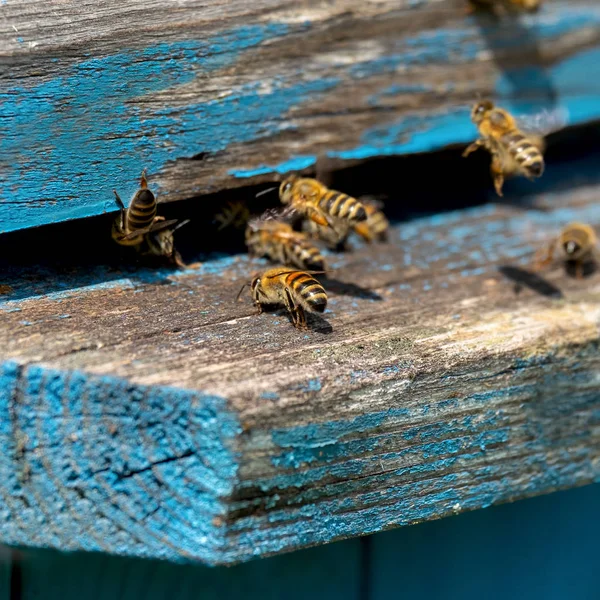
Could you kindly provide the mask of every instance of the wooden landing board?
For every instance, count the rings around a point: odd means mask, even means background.
[[[289,171],[314,168],[318,157],[338,165],[374,156],[422,152],[473,139],[474,133],[467,110],[478,94],[491,95],[519,114],[548,113],[556,117],[550,130],[600,118],[600,82],[593,74],[600,59],[600,7],[595,0],[546,0],[540,14],[502,21],[466,14],[467,0],[402,0],[317,2],[292,0],[143,2],[136,0],[105,0],[100,12],[95,1],[59,2],[48,0],[10,0],[0,5],[0,120],[3,129],[0,138],[0,233],[116,210],[112,191],[115,187],[125,199],[134,192],[141,168],[148,168],[151,184],[160,189],[160,201],[177,200],[276,178]]]
[[[249,298],[233,302],[241,284],[266,263],[239,255],[210,260],[181,272],[141,271],[126,278],[108,269],[63,273],[60,278],[24,269],[3,279],[13,292],[1,303],[0,352],[0,540],[7,543],[227,564],[390,528],[600,480],[600,385],[599,374],[600,274],[578,282],[557,268],[541,281],[526,276],[519,286],[506,277],[527,266],[534,251],[570,220],[600,223],[597,185],[579,176],[578,184],[532,198],[533,208],[498,203],[434,216],[395,226],[388,244],[356,248],[352,253],[330,256],[331,279],[323,281],[331,296],[326,314],[307,332],[296,332],[282,313],[256,315]]]

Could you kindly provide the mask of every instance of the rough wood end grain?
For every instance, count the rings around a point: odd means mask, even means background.
[[[297,332],[283,313],[256,314],[249,297],[237,304],[234,300],[241,284],[267,263],[238,255],[210,260],[180,272],[140,270],[127,275],[103,268],[51,277],[34,269],[4,276],[12,291],[2,299],[0,402],[0,538],[4,543],[228,564],[448,515],[600,480],[600,280],[597,271],[580,282],[558,267],[539,277],[527,273],[534,252],[570,220],[600,224],[596,167],[588,181],[575,162],[564,168],[580,173],[567,188],[532,198],[528,210],[517,204],[486,205],[394,225],[389,243],[364,247],[355,239],[353,252],[328,257],[333,272],[323,283],[331,295],[327,312],[306,332]]]

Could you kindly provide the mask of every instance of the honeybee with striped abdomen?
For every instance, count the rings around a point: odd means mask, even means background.
[[[178,266],[185,266],[174,246],[174,231],[189,222],[188,220],[180,222],[173,220],[166,221],[163,217],[157,215],[157,203],[155,195],[148,188],[145,170],[141,175],[140,187],[133,196],[127,209],[115,189],[114,193],[117,203],[120,208],[120,214],[113,223],[112,232],[113,239],[120,245],[133,247],[143,255],[149,255],[166,257]]]
[[[292,176],[285,179],[281,184],[279,190],[280,199],[282,203],[288,205],[295,210],[320,225],[330,227],[335,230],[337,220],[353,224],[367,220],[367,216],[364,206],[357,200],[343,193],[329,189],[315,179]]]
[[[249,222],[246,231],[246,243],[251,254],[258,256],[266,256],[275,262],[304,269],[325,271],[325,261],[319,250],[309,241],[304,233],[294,231],[290,224],[277,220],[262,220],[258,219]]]
[[[534,266],[538,270],[550,264],[554,259],[556,253],[560,254],[561,260],[574,264],[575,268],[575,274],[577,278],[583,278],[584,272],[584,267],[587,262],[600,259],[600,252],[598,248],[598,240],[594,230],[590,225],[576,222],[568,225],[562,230],[558,237],[554,240],[544,249],[536,254]]]
[[[481,101],[474,105],[471,114],[472,120],[478,128],[481,138],[472,143],[464,152],[462,156],[467,156],[482,146],[489,151],[492,157],[491,172],[497,194],[502,197],[502,189],[505,177],[515,174],[521,174],[531,180],[541,176],[544,170],[544,161],[540,147],[544,144],[538,139],[529,139],[519,130],[515,118],[503,109],[495,107],[491,101]]]
[[[263,305],[279,305],[283,304],[291,316],[293,325],[299,329],[307,329],[307,324],[305,311],[323,313],[327,304],[327,295],[323,287],[313,276],[316,272],[308,272],[282,267],[277,267],[269,270],[261,275],[254,278],[250,284],[251,292],[254,302],[260,314],[263,309]],[[239,296],[247,284],[240,290]]]

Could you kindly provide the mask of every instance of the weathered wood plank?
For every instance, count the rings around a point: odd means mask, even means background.
[[[549,274],[547,285],[561,297],[545,297],[526,287],[518,293],[497,268],[527,266],[535,250],[571,219],[600,224],[595,156],[550,168],[543,195],[528,199],[528,205],[487,205],[396,225],[387,244],[358,248],[354,253],[330,256],[333,278],[323,283],[332,295],[325,320],[306,333],[297,333],[281,314],[256,315],[249,301],[237,305],[233,300],[242,282],[266,263],[237,256],[212,260],[180,272],[140,271],[127,277],[99,267],[85,275],[66,271],[57,279],[36,268],[7,271],[3,280],[14,292],[2,302],[0,404],[1,539],[8,543],[229,563],[429,519],[600,479],[599,356],[600,288],[597,274],[583,281],[572,280],[559,269]]]
[[[289,170],[313,168],[319,155],[338,161],[352,161],[374,156],[420,152],[470,140],[474,134],[466,108],[478,94],[493,94],[516,112],[564,111],[567,125],[600,118],[599,80],[589,76],[599,61],[600,7],[590,0],[548,0],[539,15],[498,22],[466,15],[464,0],[410,2],[347,0],[333,3],[278,1],[138,2],[104,2],[100,11],[94,2],[58,3],[47,0],[11,0],[1,5],[0,34],[0,117],[5,125],[0,142],[0,167],[4,184],[0,193],[0,232],[114,211],[112,188],[118,188],[124,197],[133,192],[141,167],[146,167],[166,202],[270,179]]]

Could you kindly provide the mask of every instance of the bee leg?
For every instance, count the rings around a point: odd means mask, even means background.
[[[580,280],[584,278],[584,261],[582,260],[577,260],[575,263],[575,275],[576,279]]]
[[[322,226],[331,226],[324,214],[317,210],[311,207],[307,212],[307,217],[314,222]]]
[[[484,145],[484,140],[480,139],[477,139],[477,140],[468,146],[465,150],[461,156],[466,157]]]
[[[292,324],[297,328],[304,328],[306,325],[306,321],[302,307],[295,304],[290,292],[287,288],[285,291],[284,303],[287,310],[291,314],[292,320]]]
[[[295,327],[299,329],[307,329],[307,323],[306,316],[304,310],[301,306],[296,306],[296,320]]]
[[[544,248],[540,250],[535,254],[533,262],[533,268],[535,271],[539,271],[546,267],[553,261],[556,242],[554,241]]]
[[[172,254],[171,257],[172,262],[179,268],[185,268],[187,265],[184,263],[180,254],[177,250],[174,249]]]
[[[504,170],[502,161],[501,157],[497,154],[492,154],[492,160],[490,170],[494,181],[494,185],[496,192],[501,198],[503,195],[502,189],[504,181]]]
[[[122,201],[116,190],[113,190],[115,197],[116,202],[120,209],[120,215],[121,223],[120,221],[121,230],[125,232],[126,216],[126,209],[123,202]]]

